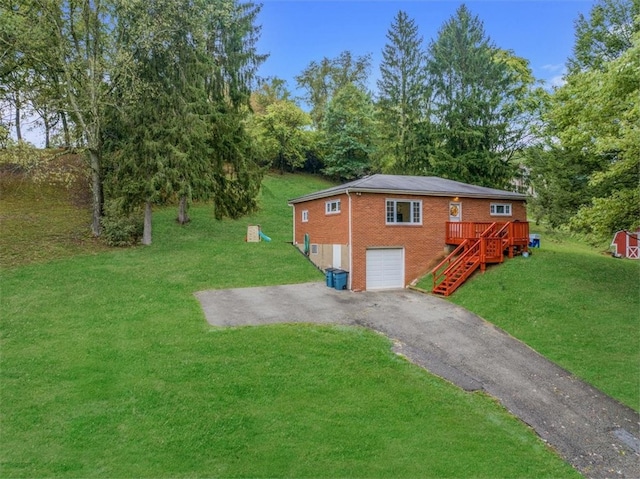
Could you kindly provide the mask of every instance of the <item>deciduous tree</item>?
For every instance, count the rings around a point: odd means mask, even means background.
[[[602,0],[594,6],[588,19],[581,15],[576,25],[576,43],[573,57],[568,61],[569,70],[565,84],[554,92],[545,116],[548,150],[531,163],[534,186],[538,194],[532,203],[553,226],[568,225],[591,236],[595,241],[604,240],[617,230],[637,227],[640,222],[640,131],[638,126],[640,122],[640,15],[638,2]]]
[[[266,108],[265,114],[258,116],[257,122],[261,128],[261,141],[266,158],[271,161],[272,165],[283,173],[287,170],[291,171],[303,165],[305,160],[305,154],[309,146],[309,131],[305,130],[312,124],[309,115],[304,112],[293,102],[286,100],[280,100],[269,104]]]
[[[371,65],[371,54],[354,58],[351,52],[345,50],[337,58],[331,59],[324,57],[320,62],[312,61],[296,79],[298,86],[306,91],[304,99],[311,108],[310,115],[316,128],[322,127],[326,107],[338,90],[349,84],[354,84],[362,89],[366,89],[366,82],[368,78]]]
[[[353,84],[348,84],[339,89],[329,104],[324,118],[323,129],[325,141],[325,163],[324,174],[343,180],[349,180],[361,177],[368,173],[371,168],[371,157],[374,152],[374,146],[376,134],[373,106],[371,99],[364,91]]]

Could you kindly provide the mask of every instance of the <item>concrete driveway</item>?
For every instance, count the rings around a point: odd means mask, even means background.
[[[529,425],[583,475],[590,478],[640,478],[639,414],[607,396],[546,359],[524,344],[475,315],[442,299],[408,290],[354,293],[327,288],[322,282],[295,285],[196,292],[209,324],[216,326],[260,325],[287,322],[342,324],[366,327],[383,333],[394,341],[394,350],[416,364],[468,391],[482,390],[497,399],[513,414]]]

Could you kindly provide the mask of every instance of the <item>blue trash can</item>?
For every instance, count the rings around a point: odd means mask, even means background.
[[[536,248],[540,248],[540,235],[538,234],[530,234],[529,237],[529,247]]]
[[[334,287],[334,272],[337,269],[333,268],[328,268],[325,270],[326,280],[326,286],[332,288]]]
[[[333,275],[334,287],[337,290],[343,290],[347,289],[348,272],[343,270],[338,269],[333,271]]]

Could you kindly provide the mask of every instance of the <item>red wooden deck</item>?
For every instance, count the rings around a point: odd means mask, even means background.
[[[506,236],[508,237],[510,246],[518,246],[526,248],[529,242],[529,222],[524,222],[516,221],[514,222],[496,222],[492,223],[478,222],[447,222],[445,243],[452,245],[460,245],[466,240],[470,240],[477,239],[483,236],[490,236],[495,232],[502,231],[503,228],[507,227]]]
[[[504,262],[505,252],[509,258],[528,250],[529,238],[529,222],[508,222],[479,223],[473,222],[446,222],[446,243],[459,246],[432,270],[433,278],[433,292],[447,296],[451,294],[478,268],[484,271],[487,264]]]

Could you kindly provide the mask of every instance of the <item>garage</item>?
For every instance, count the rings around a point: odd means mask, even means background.
[[[404,288],[404,250],[401,248],[366,249],[366,290]]]

